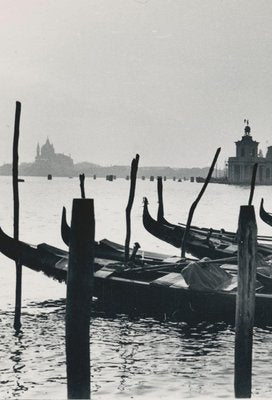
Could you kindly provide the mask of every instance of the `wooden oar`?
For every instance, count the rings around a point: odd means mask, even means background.
[[[220,233],[220,231],[216,229],[212,232],[212,234],[211,238],[222,238],[228,240],[232,239],[234,238],[236,234],[232,232],[224,232]],[[190,226],[190,231],[204,235],[208,233],[210,229],[206,228],[202,228],[194,227]],[[267,235],[261,235],[257,236],[258,241],[259,240],[268,241],[272,241],[272,237]],[[178,225],[183,226],[185,226],[185,224],[179,222]]]
[[[207,233],[211,228],[199,227],[195,226],[191,226],[190,229],[190,230],[194,230]],[[224,235],[235,236],[235,234],[236,233],[223,230],[222,234],[223,233]],[[214,229],[212,230],[218,234],[222,233],[221,232],[219,229]],[[186,224],[179,222],[178,221],[178,225],[186,227]]]
[[[140,267],[135,267],[131,266],[131,267],[124,270],[125,271],[132,271],[134,272],[139,271],[143,272],[150,271],[154,271],[162,269],[172,267],[176,268],[183,267],[187,266],[190,262],[198,262],[196,263],[201,265],[210,264],[222,264],[221,266],[225,263],[231,264],[233,261],[237,261],[237,257],[230,257],[228,258],[224,258],[216,260],[199,260],[184,258],[186,259],[181,260],[181,262],[171,263],[159,263],[155,265],[144,265]],[[226,267],[223,269],[227,269],[233,271],[234,265],[232,269],[232,267]]]

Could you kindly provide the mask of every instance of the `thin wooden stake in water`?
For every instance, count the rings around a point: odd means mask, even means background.
[[[195,209],[203,194],[209,182],[211,177],[221,149],[222,148],[218,148],[215,155],[212,163],[207,176],[200,192],[196,199],[193,203],[189,211],[187,222],[184,234],[182,240],[182,246],[181,257],[184,258],[185,256],[186,245],[187,239],[189,232],[191,223]]]
[[[12,168],[13,184],[14,222],[14,239],[19,241],[19,199],[18,176],[18,165],[19,161],[18,150],[19,137],[20,127],[21,103],[17,101],[16,104],[13,145],[13,164]],[[21,326],[21,312],[22,280],[22,266],[19,258],[16,262],[16,281],[15,302],[15,306],[14,329],[19,333]]]
[[[162,195],[163,187],[162,178],[160,175],[157,179],[157,183],[158,201],[158,208],[157,221],[159,222],[163,222],[164,218],[164,214],[163,199],[163,193]]]
[[[81,198],[84,199],[85,199],[85,188],[84,186],[85,176],[84,174],[80,174],[79,176],[80,182]]]
[[[238,285],[236,303],[235,338],[235,377],[234,382],[236,398],[251,398],[252,371],[252,354],[253,332],[255,305],[256,262],[257,236],[257,231],[254,206],[241,206],[240,210],[238,230]]]
[[[251,185],[250,194],[249,198],[248,205],[252,205],[252,203],[255,187],[256,176],[258,164],[256,162],[253,167],[252,177],[251,181]]]
[[[130,216],[133,203],[135,194],[136,183],[138,166],[139,159],[139,155],[137,153],[135,159],[133,159],[131,164],[130,181],[130,190],[128,202],[126,209],[126,229],[125,250],[125,262],[128,262],[129,258],[129,249],[131,233],[131,223]]]
[[[69,250],[69,259],[67,281],[66,320],[66,349],[67,381],[68,399],[90,399],[90,318],[91,304],[93,289],[93,270],[94,248],[94,235],[95,227],[93,199],[73,199],[72,217]]]

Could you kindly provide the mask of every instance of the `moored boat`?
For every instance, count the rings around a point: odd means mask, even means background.
[[[136,307],[158,313],[165,313],[176,318],[184,320],[198,319],[205,320],[234,320],[235,311],[237,280],[235,274],[224,273],[227,279],[217,288],[206,288],[199,290],[193,288],[184,274],[185,267],[189,267],[189,264],[161,263],[158,268],[151,264],[147,268],[136,266],[130,267],[123,264],[95,257],[94,264],[94,295],[101,300],[112,304],[117,302],[124,305],[131,304]],[[29,245],[21,241],[16,241],[8,236],[0,228],[0,251],[8,257],[16,261],[20,259],[22,264],[36,271],[42,271],[47,275],[61,281],[66,281],[68,258],[68,253],[45,243],[34,246]],[[257,284],[256,295],[256,304],[255,323],[269,324],[272,322],[272,291],[261,284]],[[229,266],[234,272],[236,266]],[[205,272],[206,268],[200,268]],[[222,268],[227,269],[225,264]]]
[[[213,234],[213,230],[191,229],[186,244],[186,249],[189,253],[198,258],[207,257],[214,259],[228,257],[232,257],[237,254],[238,248],[236,240],[223,234]],[[181,248],[182,240],[185,230],[185,225],[176,225],[169,223],[164,217],[162,222],[157,221],[151,217],[148,208],[148,202],[147,198],[144,198],[143,219],[143,224],[146,230],[153,235],[158,238],[178,248]],[[267,256],[272,254],[272,246],[262,243],[258,243],[258,250],[262,255]]]
[[[107,239],[104,239],[98,242],[95,242],[95,255],[99,257],[110,259],[117,261],[123,261],[125,249],[124,245],[118,244]],[[141,250],[138,243],[136,243],[138,248],[134,258],[134,262],[143,262],[141,261],[152,263],[162,261],[171,258],[171,256],[165,254]],[[64,242],[69,247],[70,227],[67,222],[66,213],[66,209],[64,206],[62,211],[61,226],[61,235]],[[130,254],[133,253],[133,249],[130,249]]]

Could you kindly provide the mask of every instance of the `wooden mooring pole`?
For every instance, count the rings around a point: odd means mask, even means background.
[[[12,168],[13,186],[14,220],[14,239],[19,241],[19,199],[18,176],[18,165],[19,161],[18,150],[19,139],[20,123],[21,107],[21,103],[17,101],[16,103],[15,118],[14,130],[13,149],[13,163]],[[21,326],[21,308],[22,286],[22,266],[19,258],[16,262],[16,279],[15,302],[15,306],[14,327],[15,331],[19,333]]]
[[[202,187],[196,199],[193,203],[190,208],[186,225],[185,231],[183,235],[181,247],[181,257],[184,258],[185,256],[187,238],[188,238],[190,227],[194,212],[197,206],[209,183],[214,170],[215,165],[217,161],[221,148],[218,148],[216,152],[210,168],[208,174]]]
[[[131,165],[130,180],[130,189],[128,203],[126,209],[126,229],[125,250],[125,262],[128,262],[129,258],[129,249],[131,233],[131,221],[130,216],[135,194],[136,183],[138,166],[139,159],[139,155],[137,153],[136,156],[132,161]]]
[[[69,257],[67,281],[66,320],[66,353],[67,375],[67,383],[68,399],[90,399],[90,337],[89,333],[90,325],[90,316],[93,286],[93,274],[94,240],[95,225],[94,214],[94,207],[92,199],[74,199],[73,202],[71,227],[69,251]]]
[[[164,219],[164,215],[163,198],[163,188],[162,177],[160,176],[158,176],[157,181],[158,203],[158,207],[157,220],[158,222],[162,222]]]
[[[253,198],[255,187],[256,175],[257,173],[258,163],[255,163],[253,167],[251,183],[250,194],[249,198],[248,205],[252,205]]]
[[[85,177],[84,173],[79,175],[80,184],[81,198],[84,199],[85,199],[85,189],[84,185]]]
[[[238,227],[238,286],[236,304],[235,337],[235,376],[234,380],[235,394],[236,398],[251,398],[252,370],[252,358],[253,332],[255,305],[256,260],[257,238],[257,231],[254,207],[250,205],[246,206],[241,206],[240,211]]]

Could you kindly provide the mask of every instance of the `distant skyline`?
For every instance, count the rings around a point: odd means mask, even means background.
[[[69,153],[76,162],[86,161],[104,165],[128,165],[135,154],[140,153],[140,166],[204,167],[210,164],[217,147],[222,147],[218,166],[223,167],[226,159],[236,154],[234,142],[241,138],[244,128],[243,119],[249,119],[253,138],[258,141],[265,155],[267,145],[272,145],[272,76],[270,72],[272,64],[272,5],[271,1],[197,0],[86,0],[38,0],[2,0],[0,6],[0,46],[1,52],[0,75],[1,94],[0,101],[0,129],[1,133],[0,164],[11,162],[15,101],[19,100],[22,104],[20,147],[20,162],[32,162],[35,156],[37,142],[44,143],[48,135],[57,152]]]

